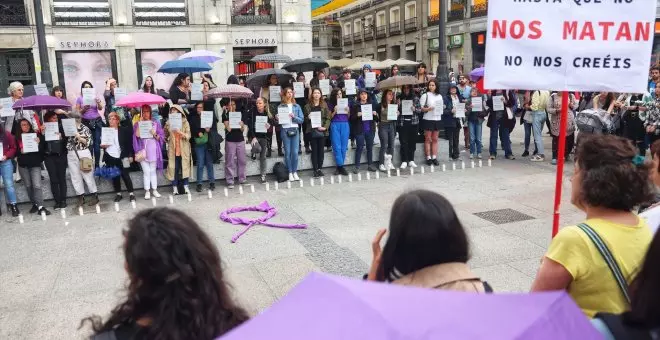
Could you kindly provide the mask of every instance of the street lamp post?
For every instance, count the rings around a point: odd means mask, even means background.
[[[34,0],[33,2],[35,10],[35,18],[37,38],[38,47],[41,67],[41,82],[46,84],[49,88],[53,84],[52,77],[50,70],[47,46],[46,43],[44,22],[43,17],[42,4],[41,0]]]
[[[440,93],[445,94],[449,91],[448,64],[448,57],[446,33],[446,26],[447,12],[441,4],[444,1],[438,1],[439,11],[439,18],[438,37],[439,41],[438,46],[438,65],[436,75],[436,80],[439,87]],[[444,3],[448,3],[445,0]]]

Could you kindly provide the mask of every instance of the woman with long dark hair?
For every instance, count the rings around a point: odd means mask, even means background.
[[[211,340],[221,336],[248,319],[246,311],[235,303],[225,280],[223,266],[216,246],[192,218],[180,211],[167,208],[154,208],[141,211],[128,222],[128,229],[124,231],[123,251],[129,282],[125,299],[113,309],[110,316],[104,323],[98,315],[82,320],[81,327],[89,321],[96,335],[102,334],[119,340],[160,339],[165,340],[186,339]]]
[[[252,152],[253,158],[259,156],[259,166],[261,177],[261,182],[266,183],[267,166],[266,157],[268,144],[267,139],[267,133],[265,132],[257,132],[257,128],[256,117],[265,117],[266,122],[264,126],[259,128],[260,131],[262,128],[266,131],[273,125],[273,117],[269,109],[269,106],[265,98],[261,97],[256,98],[254,110],[252,111],[253,115],[250,120],[248,131],[248,139],[252,146]]]
[[[398,106],[396,106],[396,112],[389,112],[389,104],[396,104],[394,93],[391,89],[386,89],[383,93],[381,103],[378,108],[379,117],[378,130],[379,139],[381,144],[379,154],[379,169],[382,171],[393,170],[394,168],[392,162],[394,147],[394,143],[396,131],[396,123],[400,114],[398,110]]]
[[[267,79],[263,87],[262,86],[260,97],[264,98],[269,105],[269,111],[274,115],[276,115],[278,106],[280,102],[275,98],[270,98],[270,86],[279,86],[279,81],[277,75],[270,75]],[[271,158],[272,148],[273,130],[276,139],[278,152],[278,156],[284,156],[282,149],[281,127],[278,123],[274,126],[271,126],[267,133],[268,138],[267,157]]]
[[[332,148],[337,168],[335,174],[348,175],[344,167],[350,134],[349,118],[350,102],[348,107],[343,110],[339,110],[337,106],[338,100],[342,98],[343,95],[341,89],[334,89],[331,92],[328,102],[328,107],[331,119],[331,127],[330,129]]]
[[[108,116],[109,127],[117,130],[117,134],[112,144],[101,146],[105,150],[103,157],[104,163],[108,166],[117,168],[119,172],[119,176],[113,178],[112,183],[115,194],[114,202],[118,202],[122,200],[120,177],[124,183],[129,194],[130,201],[135,201],[134,189],[131,177],[128,169],[133,160],[134,154],[132,142],[133,140],[132,130],[130,125],[120,125],[120,116],[114,111]]]
[[[366,147],[367,167],[367,171],[376,172],[377,168],[372,164],[373,152],[373,145],[376,129],[376,123],[380,117],[377,112],[376,104],[371,102],[368,91],[363,88],[358,90],[358,96],[351,109],[349,118],[351,131],[356,140],[357,147],[356,148],[354,165],[358,173],[362,157],[362,152]],[[363,119],[363,114],[361,109],[362,105],[372,105],[371,119]],[[348,175],[343,166],[337,175]]]
[[[443,113],[442,120],[444,123],[445,134],[448,141],[448,154],[451,160],[455,161],[459,159],[459,137],[461,126],[460,120],[456,116],[456,107],[461,103],[465,103],[465,100],[460,93],[457,86],[451,83],[445,102],[447,103],[448,109]]]
[[[310,96],[307,105],[306,104],[303,111],[306,126],[305,135],[310,135],[311,153],[312,153],[311,157],[313,168],[313,177],[321,177],[324,175],[322,171],[324,156],[324,149],[325,139],[328,134],[328,129],[330,126],[330,116],[328,108],[322,96],[321,90],[318,88],[312,88],[310,91]],[[311,114],[313,112],[319,112],[321,116],[321,125],[317,127],[312,127]]]
[[[38,132],[34,130],[31,123],[26,119],[19,119],[18,124],[19,128],[16,134],[16,138],[18,146],[17,160],[18,166],[18,170],[23,180],[24,185],[32,206],[30,213],[33,214],[38,213],[48,215],[52,214],[42,205],[44,204],[42,189],[41,166],[43,159],[43,152],[45,144],[43,140],[44,137]],[[38,146],[37,151],[29,151],[25,150],[22,135],[24,134],[35,134],[34,141]]]
[[[421,96],[420,103],[423,116],[421,126],[424,132],[424,148],[427,165],[432,165],[439,166],[439,161],[437,160],[438,152],[438,137],[442,122],[441,120],[444,106],[444,99],[435,80],[428,81],[428,91]]]
[[[169,93],[172,103],[177,104],[187,104],[190,100],[190,94],[191,80],[190,76],[186,73],[180,73],[174,80],[170,88]]]
[[[282,107],[287,109],[291,123],[283,126],[282,125],[281,136],[284,145],[285,163],[289,172],[289,181],[299,181],[300,179],[297,172],[298,168],[298,156],[300,133],[299,135],[298,125],[304,123],[304,116],[302,108],[297,104],[293,96],[293,87],[284,87],[281,95],[282,101],[278,108]],[[278,123],[280,117],[278,112]]]
[[[3,149],[3,153],[0,157],[0,176],[2,179],[4,186],[4,193],[8,207],[11,212],[13,217],[17,217],[20,213],[17,206],[17,199],[14,185],[14,181],[12,177],[14,170],[13,160],[17,152],[17,144],[13,135],[8,130],[7,132],[1,123],[0,126],[0,144]],[[1,208],[0,210],[0,216],[1,214]]]
[[[412,85],[406,85],[402,87],[399,99],[399,111],[401,114],[398,118],[401,159],[400,169],[405,169],[409,166],[413,168],[418,167],[414,161],[414,157],[416,150],[418,127],[420,119],[421,109],[419,98],[414,93]],[[403,111],[404,105],[411,105],[411,115]]]
[[[44,123],[58,123],[59,134],[56,139],[44,142],[43,154],[43,161],[49,175],[50,185],[53,199],[55,201],[54,210],[62,209],[67,207],[66,201],[67,193],[66,170],[68,166],[66,145],[67,139],[60,121],[61,118],[69,118],[48,110],[44,116]],[[45,124],[42,127],[42,136],[45,132]]]

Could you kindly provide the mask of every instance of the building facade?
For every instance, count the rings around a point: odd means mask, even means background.
[[[254,55],[271,52],[284,54],[294,58],[312,57],[312,37],[310,3],[296,0],[42,0],[49,62],[54,84],[64,86],[69,98],[79,95],[81,82],[88,79],[98,89],[109,76],[116,78],[120,86],[130,91],[138,89],[147,75],[153,78],[157,88],[168,89],[174,76],[156,72],[161,64],[191,50],[210,50],[224,55],[224,59],[213,64],[212,74],[217,83],[223,83],[230,74],[247,75],[271,65],[249,62]],[[27,84],[40,83],[40,65],[32,0],[3,0],[0,6],[0,87],[3,91],[9,82],[17,80]]]
[[[326,60],[335,59],[341,59],[343,55],[342,53],[341,36],[341,27],[336,14],[322,19],[312,20],[312,36],[313,56],[322,58]]]

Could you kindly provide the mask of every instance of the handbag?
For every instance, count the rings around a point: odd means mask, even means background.
[[[577,227],[581,229],[591,240],[596,247],[607,264],[617,283],[626,301],[630,304],[631,299],[629,294],[627,282],[621,270],[612,254],[605,243],[595,231],[595,230],[585,223],[580,223]]]
[[[134,158],[137,163],[144,161],[146,158],[146,151],[144,148],[136,153],[135,154]]]
[[[74,151],[79,161],[79,166],[81,171],[86,173],[92,171],[92,170],[94,166],[93,159],[89,157],[80,157],[76,149],[74,147]]]
[[[298,132],[297,128],[289,128],[288,130],[287,128],[286,134],[288,137],[292,137],[296,136]]]

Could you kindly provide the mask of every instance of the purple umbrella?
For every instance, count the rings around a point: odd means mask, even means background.
[[[66,100],[57,98],[53,96],[33,95],[35,96],[29,96],[17,101],[12,105],[13,109],[26,109],[38,111],[41,110],[49,110],[61,109],[65,110],[71,108],[71,104]]]
[[[382,339],[395,340],[402,339],[507,339],[544,340],[567,339],[594,340],[603,338],[565,291],[528,294],[481,294],[416,288],[357,280],[316,273],[312,273],[270,308],[227,334],[221,339],[285,339],[289,340]]]
[[[480,67],[473,70],[469,73],[470,78],[472,81],[476,81],[483,77],[484,75],[485,68],[484,67]]]

